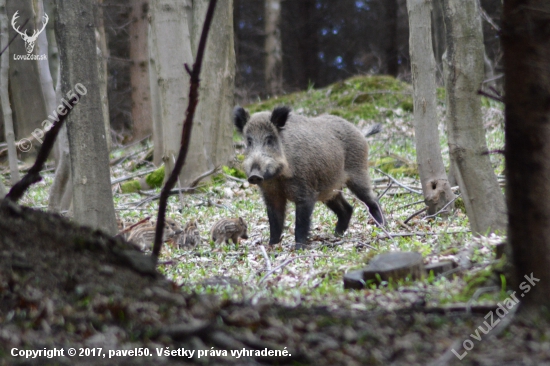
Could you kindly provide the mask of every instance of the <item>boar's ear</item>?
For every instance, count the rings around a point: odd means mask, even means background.
[[[276,107],[273,111],[270,119],[273,124],[279,129],[282,129],[286,123],[291,109],[285,106],[280,106],[282,107]]]
[[[250,117],[248,112],[243,108],[239,106],[236,106],[233,111],[233,122],[239,132],[242,133],[245,125],[248,121]]]

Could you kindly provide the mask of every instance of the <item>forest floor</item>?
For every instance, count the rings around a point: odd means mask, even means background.
[[[43,181],[32,187],[20,203],[37,211],[4,204],[0,211],[0,364],[112,365],[197,363],[201,364],[364,365],[412,364],[533,365],[550,364],[550,330],[547,319],[529,319],[528,311],[514,315],[522,290],[509,288],[502,273],[503,261],[495,259],[494,246],[506,239],[500,236],[473,238],[461,204],[446,218],[426,219],[423,212],[404,222],[423,206],[416,172],[409,86],[387,78],[363,78],[353,78],[323,89],[280,97],[247,107],[254,111],[285,103],[301,114],[312,115],[328,112],[341,115],[363,128],[378,122],[385,126],[381,134],[369,138],[373,185],[387,216],[387,233],[375,226],[361,203],[345,190],[345,195],[355,208],[349,231],[342,237],[334,237],[335,216],[322,205],[315,206],[310,243],[305,251],[293,251],[294,212],[289,208],[282,245],[271,248],[267,243],[269,230],[265,209],[257,189],[243,180],[238,166],[243,151],[236,137],[236,160],[213,180],[181,198],[174,195],[169,201],[168,216],[183,224],[192,218],[197,221],[203,243],[189,252],[166,243],[156,272],[147,256],[122,240],[76,226],[63,217],[44,214],[53,173],[45,172]],[[450,260],[457,264],[455,271],[415,281],[390,282],[360,290],[343,289],[343,273],[362,267],[375,255],[396,250],[420,252],[428,263]],[[156,217],[158,202],[149,198],[157,191],[125,194],[114,184],[115,204],[119,218],[128,225],[148,216]],[[134,175],[152,166],[146,159],[148,145],[136,145],[113,152],[112,179]],[[248,224],[248,240],[216,246],[208,239],[210,227],[220,218],[242,216]],[[483,105],[489,150],[503,148],[502,108],[485,99]],[[28,358],[12,355],[13,351],[63,349],[65,357]],[[503,172],[502,156],[490,155],[498,176]],[[444,123],[440,124],[443,158],[448,163]],[[148,356],[128,356],[128,349]],[[75,357],[68,356],[70,346],[78,351]],[[443,122],[444,106],[440,102],[439,111]],[[508,313],[497,309],[497,304],[507,307]],[[166,351],[180,351],[169,357]]]

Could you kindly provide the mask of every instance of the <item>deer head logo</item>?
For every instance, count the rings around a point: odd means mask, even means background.
[[[27,35],[27,29],[23,33],[19,29],[19,25],[16,29],[16,19],[19,18],[17,10],[12,19],[11,23],[13,28],[16,32],[20,34],[25,43],[25,47],[28,54],[29,54],[33,51],[35,43],[39,35],[45,28],[47,24],[49,19],[47,15],[48,14],[44,14],[43,21],[43,27],[38,32],[34,30],[31,36]]]

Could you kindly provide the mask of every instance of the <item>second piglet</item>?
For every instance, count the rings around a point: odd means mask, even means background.
[[[327,115],[311,118],[292,113],[288,107],[277,107],[271,112],[256,113],[251,117],[242,107],[235,107],[233,121],[239,132],[243,135],[246,146],[244,167],[249,182],[260,186],[266,206],[270,227],[270,244],[280,243],[287,201],[296,202],[295,240],[297,249],[307,242],[312,212],[317,201],[323,202],[337,215],[338,219],[335,230],[336,234],[343,234],[348,228],[353,209],[343,196],[341,190],[345,184],[359,199],[365,203],[376,222],[380,225],[385,225],[384,215],[372,190],[368,170],[368,151],[366,138],[353,124],[337,116]]]

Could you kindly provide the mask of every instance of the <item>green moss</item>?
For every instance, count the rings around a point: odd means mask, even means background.
[[[393,176],[417,176],[418,172],[416,164],[412,163],[408,163],[403,160],[398,159],[392,156],[388,156],[374,161],[374,165],[384,172]]]
[[[446,92],[445,88],[441,87],[439,89],[438,87],[436,92],[437,100],[441,102],[445,102],[446,98]]]
[[[466,213],[465,204],[463,199],[461,198],[457,198],[454,203],[455,208],[459,209],[464,213]]]
[[[164,165],[159,168],[148,175],[146,176],[145,180],[147,184],[148,185],[153,188],[158,188],[162,186],[164,179],[165,172]]]
[[[137,192],[142,189],[141,188],[140,182],[137,180],[133,180],[125,182],[124,182],[120,185],[122,193],[132,193]]]
[[[288,105],[301,114],[313,116],[325,113],[333,114],[354,122],[361,120],[375,120],[386,116],[381,110],[400,108],[407,113],[413,110],[412,89],[410,85],[389,76],[356,76],[349,79],[337,82],[321,89],[310,89],[306,91],[280,96],[247,106],[251,113],[270,110],[279,105]]]

